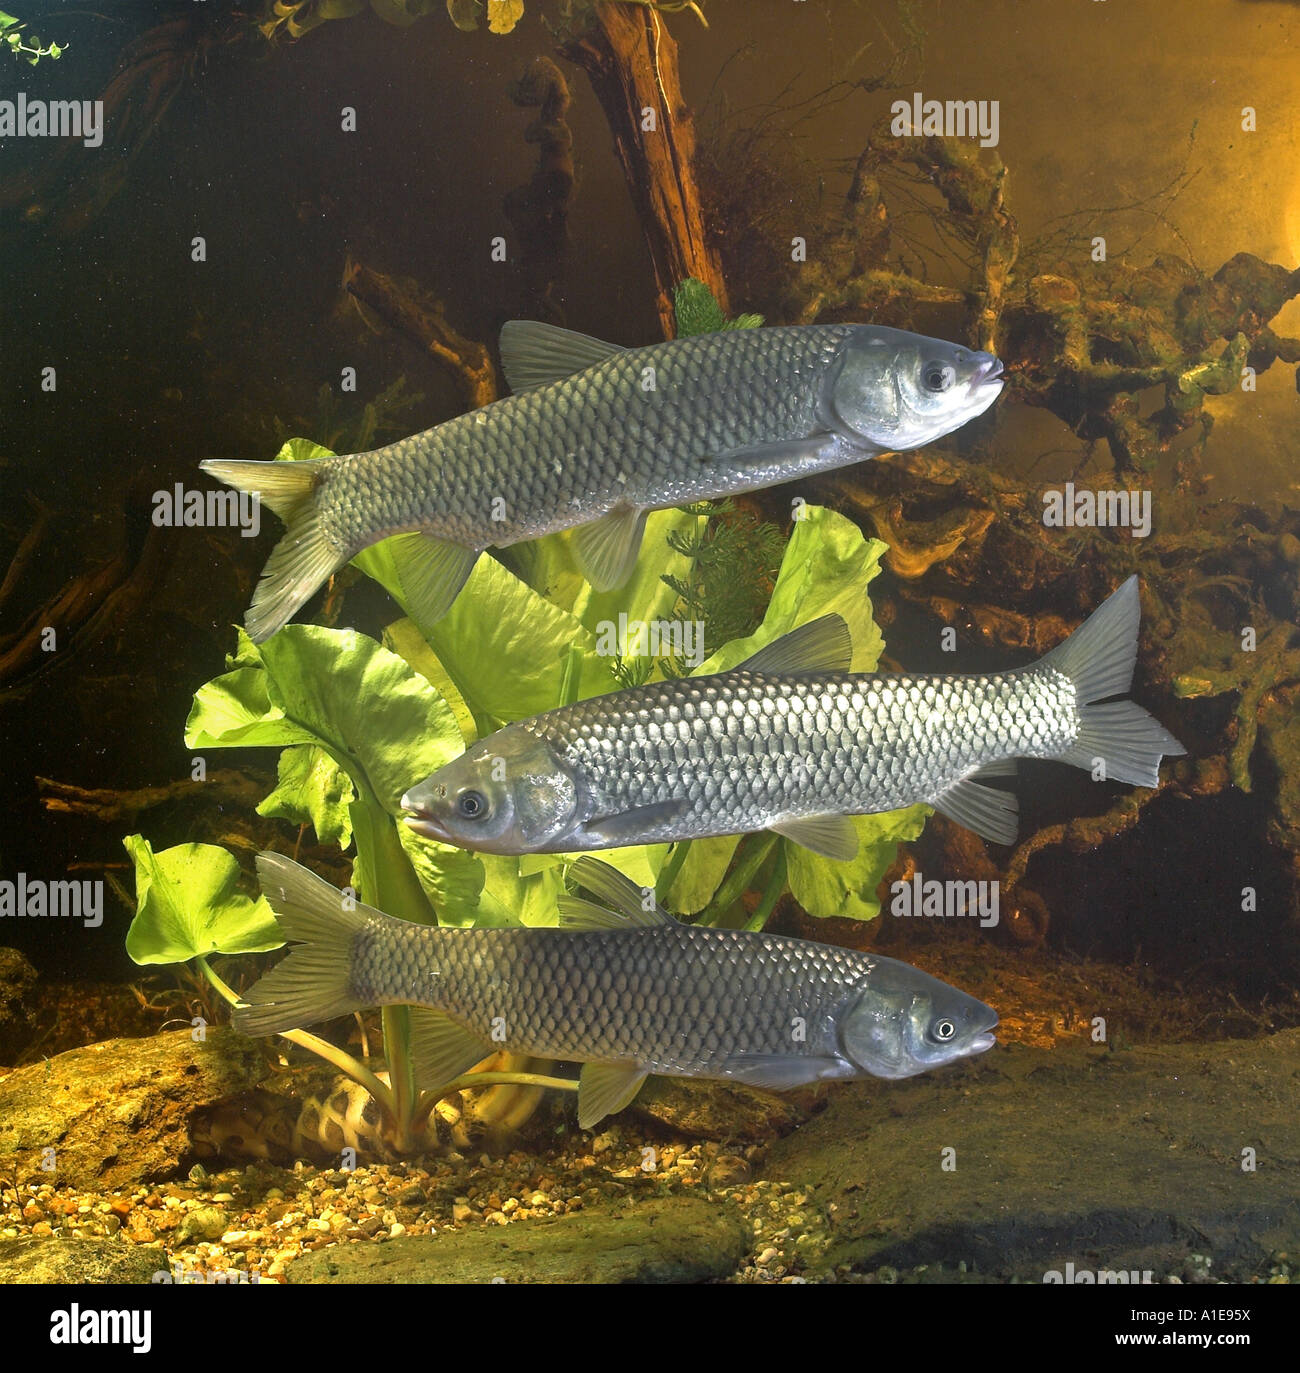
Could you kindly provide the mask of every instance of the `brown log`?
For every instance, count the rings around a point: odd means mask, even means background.
[[[443,304],[435,298],[371,269],[349,256],[345,266],[343,284],[345,290],[389,325],[412,340],[455,374],[468,409],[478,408],[496,399],[499,393],[495,369],[487,346],[460,335],[447,320]]]
[[[694,119],[681,94],[676,45],[660,16],[647,6],[606,3],[594,6],[587,28],[565,42],[559,51],[586,72],[614,137],[615,146],[650,253],[658,291],[657,308],[666,338],[676,334],[672,292],[683,279],[694,276],[709,286],[725,313],[729,311],[720,258],[709,238],[695,169],[696,141]],[[658,125],[653,132],[642,132],[642,108],[655,110]]]

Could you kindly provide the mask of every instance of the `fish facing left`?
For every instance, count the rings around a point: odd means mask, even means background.
[[[507,1049],[543,1058],[580,1062],[578,1120],[584,1129],[630,1104],[648,1074],[728,1080],[776,1090],[829,1079],[906,1078],[991,1048],[998,1015],[986,1004],[898,960],[787,937],[679,924],[622,874],[594,858],[579,858],[570,873],[600,904],[573,897],[560,898],[560,927],[471,929],[417,925],[348,901],[330,884],[282,855],[264,853],[257,860],[262,889],[294,949],[248,991],[234,1013],[235,1027],[254,1035],[278,1032],[379,1005],[410,1004],[416,1078],[422,1087],[444,1086],[496,1050]]]
[[[514,394],[372,452],[293,462],[206,461],[201,470],[241,491],[256,493],[288,526],[264,571],[245,621],[248,632],[259,643],[289,620],[331,574],[370,544],[393,535],[403,539],[402,586],[415,617],[431,623],[448,610],[482,551],[576,527],[575,550],[584,574],[598,591],[623,585],[636,562],[647,512],[774,485],[932,442],[984,412],[1002,391],[1002,364],[990,354],[896,329],[848,323],[731,330],[627,349],[545,324],[512,320],[501,332],[502,365]]]

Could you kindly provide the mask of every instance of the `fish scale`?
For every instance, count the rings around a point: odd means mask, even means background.
[[[413,1001],[442,1010],[485,1039],[494,1039],[502,1047],[560,1059],[635,1060],[657,1071],[704,1074],[740,1053],[825,1058],[839,1053],[834,1030],[834,1011],[868,979],[878,960],[864,954],[779,936],[697,928],[672,923],[647,929],[577,932],[544,929],[438,930],[371,921],[353,940],[351,994],[367,1005]],[[808,1027],[804,1038],[793,1037],[795,1017]]]
[[[711,677],[687,678],[598,697],[539,716],[518,726],[553,745],[564,764],[586,777],[597,812],[622,812],[677,799],[687,806],[660,828],[677,839],[760,829],[774,819],[799,814],[874,812],[934,797],[987,763],[1010,757],[1055,757],[1074,743],[1080,722],[1073,684],[1062,672],[1036,667],[997,675],[934,676],[834,674],[778,677],[739,670]],[[651,826],[639,842],[653,842],[657,832]]]
[[[731,474],[705,461],[711,454],[808,435],[817,427],[817,382],[855,326],[836,325],[777,328],[699,336],[617,353],[584,373],[499,401],[379,450],[324,462],[317,500],[326,535],[337,548],[355,552],[383,532],[418,527],[472,547],[498,546],[574,524],[621,498],[642,508],[666,507],[721,493],[718,485],[743,487],[744,471]],[[491,519],[492,501],[505,500],[505,519]],[[641,387],[646,369],[654,369],[655,390]]]

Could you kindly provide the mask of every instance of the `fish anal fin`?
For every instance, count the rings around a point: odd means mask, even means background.
[[[591,523],[580,526],[574,532],[574,549],[584,575],[594,588],[601,592],[613,590],[624,585],[635,567],[645,528],[646,512],[630,505],[619,505]]]
[[[396,556],[398,577],[411,617],[421,624],[431,624],[441,618],[450,608],[469,576],[479,555],[479,551],[427,534],[417,532],[393,536],[391,540]]]
[[[799,817],[770,825],[771,830],[819,855],[838,861],[849,861],[856,857],[859,848],[857,832],[850,817],[836,813]]]
[[[410,1007],[411,1036],[410,1051],[417,1084],[422,1089],[432,1089],[445,1086],[497,1051],[495,1047],[442,1012],[422,1007]]]
[[[1018,832],[1018,801],[1014,795],[965,778],[950,787],[930,803],[949,819],[988,840],[1007,845],[1014,843]]]
[[[578,1108],[578,1121],[581,1129],[590,1129],[607,1116],[618,1113],[634,1100],[648,1074],[641,1064],[587,1062],[582,1068],[579,1081]]]

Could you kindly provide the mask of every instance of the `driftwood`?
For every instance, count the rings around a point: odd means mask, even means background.
[[[17,631],[0,635],[0,685],[15,694],[28,688],[48,670],[66,663],[71,655],[103,637],[110,629],[126,620],[152,595],[171,556],[172,545],[165,530],[152,525],[152,507],[143,483],[137,482],[127,498],[125,538],[121,552],[100,567],[73,575],[51,599],[31,612]],[[4,600],[10,599],[24,569],[34,557],[49,528],[47,517],[39,513],[36,523],[16,550],[3,586]],[[55,651],[45,651],[47,630],[55,631]]]
[[[497,398],[499,393],[495,369],[486,345],[459,334],[447,320],[444,304],[412,283],[405,283],[372,270],[350,256],[345,265],[342,284],[345,290],[385,322],[412,341],[456,376],[467,409],[477,408]]]
[[[657,289],[657,307],[665,338],[675,336],[673,293],[678,284],[689,276],[708,284],[725,312],[730,312],[721,263],[711,237],[695,171],[696,139],[694,118],[681,92],[676,45],[660,15],[646,5],[600,4],[592,8],[586,27],[563,42],[560,52],[584,70],[605,114],[649,251]],[[643,131],[643,110],[653,111],[656,128]]]

